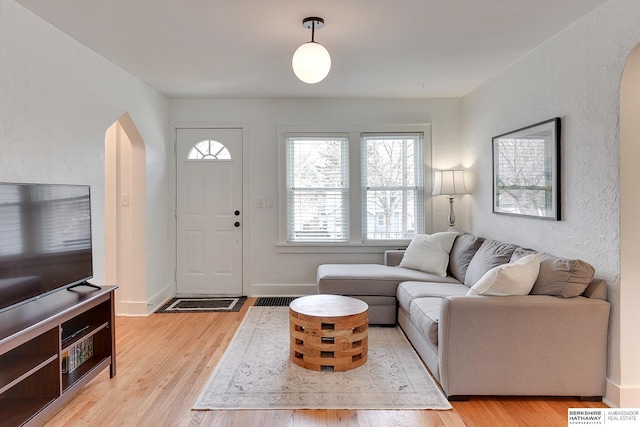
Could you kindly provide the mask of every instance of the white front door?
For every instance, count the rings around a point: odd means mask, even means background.
[[[181,296],[243,296],[242,277],[242,149],[243,129],[177,129],[176,147],[177,165],[177,294]]]

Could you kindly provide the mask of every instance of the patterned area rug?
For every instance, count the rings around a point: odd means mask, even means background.
[[[287,307],[250,307],[246,316],[194,405],[194,410],[299,409],[451,409],[450,405],[399,328],[369,327],[369,359],[363,366],[345,372],[315,371],[305,369],[289,361],[289,320]]]
[[[239,312],[247,298],[245,297],[209,298],[202,298],[173,298],[160,309],[157,311],[158,313],[197,312]]]

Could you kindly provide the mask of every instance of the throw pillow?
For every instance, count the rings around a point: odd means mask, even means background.
[[[469,289],[467,295],[488,295],[499,296],[522,295],[528,295],[537,279],[540,267],[540,254],[532,254],[524,257],[513,263],[504,264],[493,268],[489,271]]]
[[[540,268],[538,277],[530,293],[533,295],[547,295],[565,298],[580,296],[592,281],[595,271],[594,267],[582,260],[561,258],[547,253],[541,253]],[[512,261],[532,250],[520,248],[513,253]]]
[[[446,276],[449,259],[449,254],[454,241],[458,233],[454,232],[439,232],[431,235],[423,234],[419,234],[415,235],[406,250],[399,266],[438,275],[444,277]]]
[[[482,244],[473,257],[468,266],[463,283],[471,288],[486,272],[495,267],[509,262],[513,253],[517,249],[515,245],[509,244],[487,239]]]
[[[464,283],[467,270],[470,262],[484,241],[484,238],[466,233],[458,236],[455,240],[450,253],[449,270],[450,275],[462,283]]]

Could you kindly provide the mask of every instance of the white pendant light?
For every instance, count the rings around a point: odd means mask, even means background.
[[[329,73],[331,66],[331,58],[326,48],[314,40],[315,29],[321,29],[324,25],[324,19],[316,17],[309,17],[304,19],[302,23],[305,28],[312,30],[312,37],[310,41],[300,46],[295,52],[292,59],[292,65],[295,75],[302,81],[309,84],[313,84],[322,81]]]

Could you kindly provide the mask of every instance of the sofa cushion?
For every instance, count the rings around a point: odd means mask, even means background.
[[[460,283],[444,283],[407,281],[399,284],[396,296],[399,304],[409,313],[412,300],[425,297],[441,297],[459,295],[466,295],[469,289],[468,287]]]
[[[491,295],[498,296],[521,295],[528,295],[537,279],[540,266],[540,254],[530,254],[512,263],[504,264],[495,267],[490,270],[470,288],[467,295]]]
[[[414,281],[459,283],[455,279],[448,277],[443,277],[415,270],[376,264],[325,264],[319,266],[317,272],[317,280],[318,292],[322,294],[356,295],[374,295],[395,297],[398,283],[405,281]]]
[[[466,272],[464,284],[471,288],[486,272],[499,265],[504,264],[509,262],[513,253],[517,249],[515,245],[503,243],[493,240],[486,239],[482,244],[470,262]]]
[[[443,277],[447,275],[447,268],[449,261],[449,255],[454,241],[458,233],[454,232],[440,232],[429,235],[427,234],[418,234],[414,236],[406,250],[399,266],[405,268],[423,271],[427,273],[436,274]]]
[[[536,281],[530,293],[533,295],[548,295],[566,298],[580,296],[592,281],[595,271],[594,267],[582,260],[561,258],[547,253],[542,253],[540,263],[540,270]],[[518,248],[513,254],[512,259],[516,260],[532,252],[531,249]]]
[[[467,270],[470,262],[473,257],[482,244],[485,239],[481,237],[466,233],[464,234],[460,234],[455,240],[450,253],[449,266],[449,272],[451,276],[464,283]]]
[[[436,345],[438,344],[438,328],[440,312],[440,309],[442,298],[434,297],[427,297],[413,300],[409,311],[411,318],[416,327],[420,330],[427,340]]]

